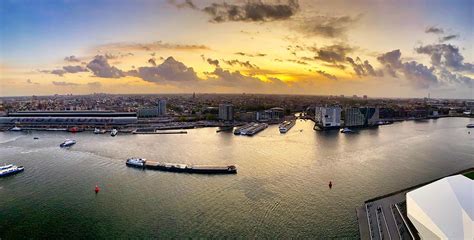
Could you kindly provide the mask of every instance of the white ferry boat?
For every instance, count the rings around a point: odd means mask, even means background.
[[[24,167],[22,166],[18,166],[12,165],[11,167],[4,169],[0,170],[0,177],[2,177],[12,175],[23,171],[24,169]]]
[[[10,164],[6,165],[0,166],[0,170],[4,170],[10,168],[14,166],[13,164]]]
[[[291,120],[289,121],[285,121],[279,125],[279,129],[280,133],[284,133],[288,132],[295,124],[296,122],[295,120]]]

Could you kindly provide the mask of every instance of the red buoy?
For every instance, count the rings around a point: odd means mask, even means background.
[[[332,181],[330,181],[329,183],[329,187],[331,190],[332,186]]]
[[[97,194],[100,190],[100,189],[97,184],[95,187],[95,193]]]

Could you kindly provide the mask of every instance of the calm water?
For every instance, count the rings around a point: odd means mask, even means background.
[[[346,135],[335,132],[316,132],[312,130],[313,122],[300,121],[286,134],[279,134],[277,126],[272,126],[253,137],[235,136],[230,133],[217,133],[215,128],[189,130],[187,135],[119,135],[114,138],[104,135],[40,132],[24,133],[6,132],[0,133],[0,163],[13,163],[27,167],[24,173],[0,179],[0,238],[26,237],[41,238],[67,238],[71,236],[86,238],[183,238],[187,237],[208,238],[358,238],[355,209],[367,199],[474,166],[474,129],[470,135],[465,126],[474,119],[453,118],[416,122],[405,122],[362,131],[357,134]],[[238,175],[217,176],[181,174],[129,168],[124,165],[125,158],[137,156],[160,161],[202,164],[238,164]],[[57,146],[66,138],[74,138],[79,142],[70,149],[61,149]],[[96,196],[93,191],[97,182],[101,187],[101,192]],[[327,189],[330,179],[334,184],[333,189]],[[40,140],[32,140],[36,135]]]

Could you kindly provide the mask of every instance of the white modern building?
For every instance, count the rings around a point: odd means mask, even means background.
[[[341,108],[339,107],[316,107],[315,112],[315,120],[317,125],[323,128],[340,127],[341,125]]]
[[[407,215],[417,230],[421,239],[474,239],[474,181],[462,175],[454,175],[456,176],[447,177],[407,193],[406,197],[407,201]]]
[[[219,119],[221,120],[228,121],[232,121],[234,116],[234,108],[232,104],[220,104],[219,107]]]

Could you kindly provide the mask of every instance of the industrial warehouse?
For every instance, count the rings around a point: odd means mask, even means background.
[[[23,112],[18,112],[10,113],[3,117],[0,117],[0,127],[3,128],[19,127],[26,128],[65,128],[77,126],[80,126],[84,128],[92,127],[112,127],[125,126],[137,123],[137,117],[135,112],[124,112],[102,111],[25,111]]]

